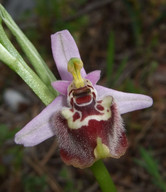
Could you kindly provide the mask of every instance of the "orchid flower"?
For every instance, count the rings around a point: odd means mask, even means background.
[[[139,94],[127,93],[122,92],[107,88],[96,84],[100,77],[100,71],[97,70],[87,74],[83,66],[77,46],[72,36],[67,30],[64,30],[51,35],[52,49],[54,59],[58,70],[62,80],[57,81],[52,83],[53,88],[57,90],[60,93],[51,104],[50,104],[36,117],[31,121],[21,130],[15,135],[15,142],[18,144],[22,144],[27,147],[36,145],[53,136],[56,136],[59,147],[61,158],[66,164],[81,168],[89,167],[98,159],[110,157],[114,158],[118,158],[124,154],[128,146],[125,130],[121,114],[149,107],[152,105],[153,101],[149,96]]]

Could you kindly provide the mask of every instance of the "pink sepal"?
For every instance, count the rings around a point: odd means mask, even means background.
[[[115,103],[117,104],[120,114],[122,114],[133,111],[150,107],[151,105],[152,107],[153,102],[152,98],[148,96],[140,94],[128,93],[123,92],[119,91],[118,91],[101,86],[97,85],[93,86],[96,88],[98,95],[98,99],[103,98],[103,97],[108,95],[113,96],[114,100],[115,98]]]
[[[67,65],[69,60],[74,57],[80,58],[80,56],[79,51],[75,42],[68,30],[65,30],[61,31],[51,35],[51,43],[53,56],[56,63],[56,65],[62,80],[67,80],[72,81],[72,76],[67,70]],[[83,67],[81,70],[81,73],[84,78],[87,75]]]
[[[66,100],[65,102],[64,96],[59,96],[50,104],[38,115],[33,119],[22,129],[15,135],[15,142],[18,144],[22,144],[27,147],[36,145],[51,137],[55,135],[55,133],[52,128],[51,125],[50,121],[53,114],[56,112],[61,110],[62,106],[66,105]]]

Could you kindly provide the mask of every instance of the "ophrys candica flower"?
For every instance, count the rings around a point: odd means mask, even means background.
[[[51,85],[61,94],[36,117],[31,121],[20,131],[15,135],[15,142],[27,146],[34,146],[53,136],[56,136],[59,147],[61,158],[66,164],[81,168],[85,168],[90,166],[98,159],[109,157],[118,158],[125,153],[128,145],[122,118],[121,115],[122,114],[136,110],[146,108],[151,106],[153,102],[149,96],[139,94],[127,93],[122,92],[107,88],[96,84],[100,77],[100,71],[94,71],[88,74],[84,70],[78,49],[73,38],[67,30],[66,30],[55,33],[55,34],[51,36],[52,44],[52,51],[56,65],[62,80],[54,82]]]

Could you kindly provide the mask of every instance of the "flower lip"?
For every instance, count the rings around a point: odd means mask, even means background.
[[[84,79],[84,84],[85,86],[77,88],[75,85],[74,81],[69,85],[68,90],[68,103],[72,104],[71,105],[75,104],[75,105],[80,107],[90,105],[92,103],[93,99],[96,99],[96,92],[92,84],[88,79]]]
[[[85,86],[77,89],[75,89],[73,91],[73,96],[80,96],[80,97],[88,94],[91,93],[90,87],[89,89],[87,86]]]
[[[91,103],[93,99],[93,97],[91,93],[92,93],[90,88],[89,88],[86,86],[76,89],[71,90],[73,91],[73,97],[75,101],[76,104],[80,106],[82,105],[86,105]]]
[[[77,104],[77,105],[81,106],[80,105],[90,104],[92,101],[92,96],[89,94],[85,94],[85,95],[80,97],[76,97],[75,100]]]

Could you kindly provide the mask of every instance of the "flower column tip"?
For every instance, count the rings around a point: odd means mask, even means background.
[[[74,83],[76,88],[84,87],[85,83],[84,84],[84,80],[81,75],[81,70],[83,67],[83,61],[82,63],[81,59],[77,58],[71,58],[68,63],[68,71],[72,74]]]

